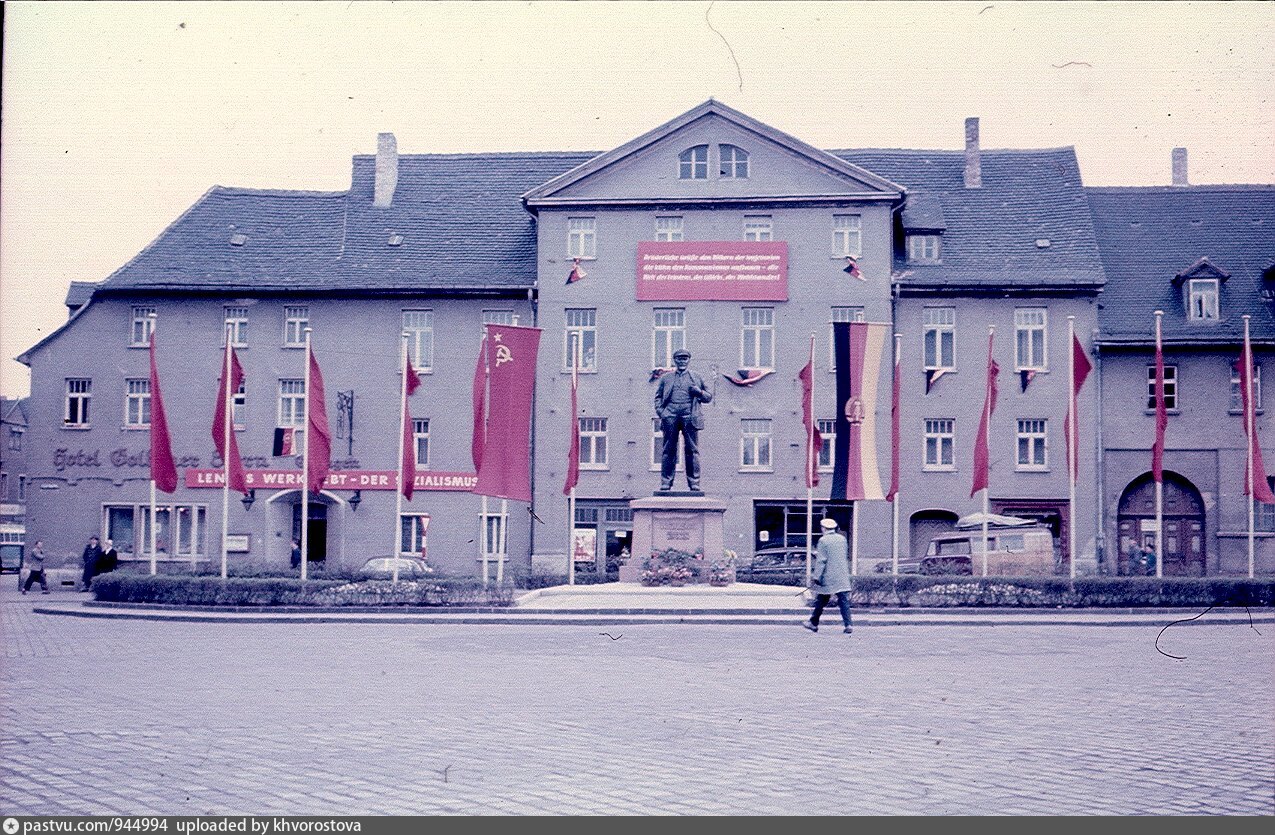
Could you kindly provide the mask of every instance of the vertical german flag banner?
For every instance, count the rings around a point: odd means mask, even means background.
[[[879,376],[888,327],[885,323],[834,322],[834,347],[836,359],[836,435],[834,468],[830,498],[836,500],[885,499],[878,468],[876,433]]]

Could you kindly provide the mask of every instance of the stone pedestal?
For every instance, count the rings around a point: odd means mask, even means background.
[[[645,559],[653,552],[671,548],[692,553],[700,550],[704,555],[704,571],[712,561],[720,559],[724,550],[723,523],[727,503],[700,495],[663,493],[651,497],[632,500],[630,506],[633,512],[633,527],[631,556],[628,563],[620,567],[620,582],[639,582]],[[696,570],[697,578],[702,572]]]

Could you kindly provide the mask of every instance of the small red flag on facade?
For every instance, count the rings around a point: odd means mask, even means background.
[[[223,461],[223,467],[227,472],[229,489],[248,495],[249,489],[233,426],[227,431],[227,413],[233,414],[233,401],[244,380],[244,373],[233,348],[228,346],[223,358],[223,368],[219,379],[217,402],[211,430],[216,450]]]
[[[978,432],[974,448],[974,468],[971,496],[988,487],[989,481],[989,467],[988,430],[990,420],[995,408],[997,397],[997,379],[999,372],[999,367],[993,357],[994,334],[989,333],[985,400],[979,423]]]
[[[331,458],[331,435],[326,410],[323,378],[318,363],[311,351],[309,357],[309,382],[306,393],[308,430],[305,434],[310,491],[316,493],[320,491],[324,481],[330,472]]]
[[[164,407],[157,368],[154,331],[152,329],[149,346],[151,403],[150,428],[150,477],[155,483],[156,489],[166,493],[173,493],[177,485],[177,474],[171,446],[171,440]]]
[[[565,284],[569,285],[581,280],[588,275],[580,265],[580,259],[576,257],[573,261],[573,266],[566,279]]]
[[[846,256],[847,265],[842,271],[861,281],[866,281],[857,264],[857,260],[852,256]]]

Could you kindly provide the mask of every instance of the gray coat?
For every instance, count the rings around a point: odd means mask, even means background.
[[[711,402],[712,396],[708,389],[702,376],[688,368],[686,373],[690,376],[690,384],[700,390],[699,396],[692,399],[691,408],[691,425],[696,429],[701,431],[704,427],[704,420],[700,403]],[[654,399],[654,406],[657,414],[663,421],[669,400],[672,395],[673,382],[676,372],[668,372],[660,376]]]
[[[851,590],[850,570],[848,560],[848,547],[846,537],[838,532],[822,534],[817,547],[817,554],[812,571],[812,590],[817,594],[835,594],[839,592]]]

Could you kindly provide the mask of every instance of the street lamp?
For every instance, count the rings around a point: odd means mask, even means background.
[[[246,493],[242,499],[242,502],[245,510],[250,510],[255,500],[255,487]]]
[[[349,503],[352,511],[356,511],[361,501],[361,490],[356,490],[350,498]]]

